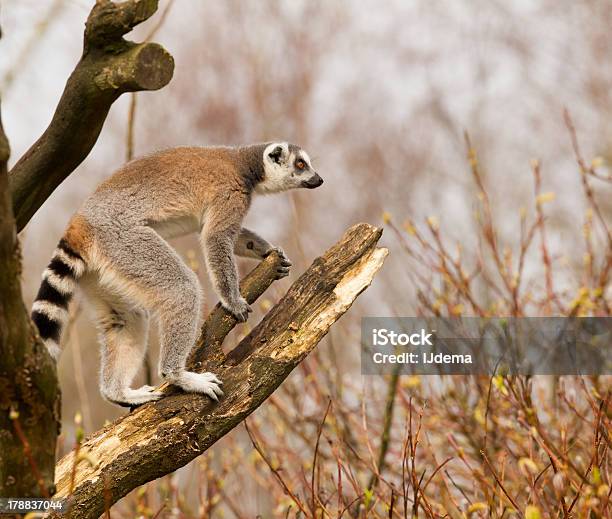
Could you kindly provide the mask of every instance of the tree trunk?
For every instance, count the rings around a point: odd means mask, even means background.
[[[47,496],[54,494],[55,445],[59,429],[59,393],[55,365],[43,345],[37,338],[22,300],[20,283],[21,265],[19,245],[16,234],[6,166],[10,154],[9,145],[0,121],[0,381],[0,497]]]
[[[375,247],[382,231],[367,224],[359,224],[349,229],[338,243],[314,261],[310,268],[292,285],[285,296],[243,340],[225,357],[219,345],[236,321],[218,306],[211,314],[204,327],[203,338],[191,358],[207,370],[213,368],[224,383],[225,395],[218,404],[201,395],[185,394],[167,388],[172,394],[157,402],[145,405],[90,436],[82,445],[76,460],[73,452],[64,457],[57,465],[57,498],[72,497],[71,519],[96,518],[109,506],[138,486],[176,470],[194,459],[241,422],[264,402],[326,334],[333,323],[346,312],[358,295],[367,288],[386,257],[387,249]],[[271,256],[261,263],[242,284],[242,292],[251,302],[272,282],[278,256]],[[74,469],[75,473],[73,489],[70,482]]]

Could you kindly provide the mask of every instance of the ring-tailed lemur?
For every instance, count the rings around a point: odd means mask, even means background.
[[[67,307],[78,283],[95,306],[102,345],[100,391],[107,400],[128,407],[161,398],[162,394],[147,385],[133,390],[130,386],[143,360],[150,312],[158,317],[161,333],[160,374],[165,380],[189,392],[203,393],[216,400],[222,393],[219,379],[212,373],[187,372],[184,365],[201,326],[201,289],[196,275],[182,260],[165,239],[193,232],[199,232],[209,276],[223,306],[240,321],[245,321],[251,309],[240,294],[234,255],[263,259],[274,250],[283,258],[277,273],[279,278],[288,275],[291,263],[282,250],[241,225],[254,193],[272,193],[297,188],[316,188],[324,182],[313,169],[308,154],[296,145],[279,142],[239,147],[182,147],[161,152],[129,162],[103,183],[72,218],[43,275],[43,281],[33,306],[32,318],[54,359],[60,356],[60,334],[68,316]]]

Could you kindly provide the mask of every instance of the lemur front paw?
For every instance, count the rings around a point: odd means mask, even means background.
[[[222,383],[216,375],[210,372],[202,373],[197,373],[186,371],[182,371],[175,375],[166,375],[165,379],[172,384],[177,386],[187,392],[200,393],[207,395],[212,399],[218,402],[220,397],[224,395],[220,387]]]
[[[222,306],[235,317],[238,322],[243,322],[247,321],[249,312],[252,312],[252,309],[245,299],[241,297],[235,302],[226,304],[222,303]]]
[[[275,252],[279,255],[280,259],[280,264],[277,268],[276,273],[276,279],[280,279],[289,275],[290,268],[292,263],[284,251],[281,247],[273,247],[266,253],[266,257],[273,252]]]

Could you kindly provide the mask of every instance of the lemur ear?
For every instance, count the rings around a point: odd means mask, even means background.
[[[283,153],[283,148],[280,146],[276,146],[268,155],[276,164],[280,163]]]

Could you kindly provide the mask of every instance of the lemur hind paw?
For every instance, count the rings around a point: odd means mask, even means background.
[[[202,373],[197,373],[186,371],[181,371],[178,375],[172,376],[167,376],[166,380],[182,389],[186,392],[199,393],[207,395],[212,399],[218,402],[220,397],[224,394],[220,387],[222,383],[216,375],[210,372]]]
[[[121,394],[114,395],[105,395],[109,401],[123,407],[133,407],[142,405],[146,403],[159,400],[165,395],[161,392],[152,390],[156,388],[149,386],[142,386],[141,388],[135,389],[128,388],[122,391]]]

